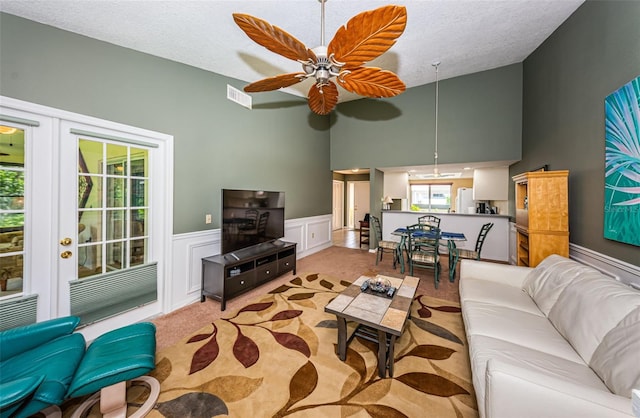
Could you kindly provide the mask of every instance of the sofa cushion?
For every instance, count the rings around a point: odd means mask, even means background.
[[[490,359],[499,359],[504,362],[532,370],[546,376],[553,377],[602,390],[608,390],[593,370],[581,361],[577,362],[569,360],[514,343],[481,335],[469,336],[469,353],[471,361],[473,382],[479,403],[484,399],[486,367],[487,363]]]
[[[640,293],[628,286],[609,277],[602,275],[600,277],[575,280],[560,294],[558,300],[549,313],[549,319],[560,333],[566,338],[586,363],[590,363],[592,355],[607,333],[619,324],[621,320],[640,305]]]
[[[473,301],[466,301],[463,305],[463,318],[468,338],[477,335],[482,335],[491,337],[527,347],[575,362],[584,363],[571,346],[555,329],[546,317],[511,308],[498,306],[489,303]]]
[[[490,303],[499,306],[503,306],[541,316],[542,314],[535,303],[529,295],[524,292],[521,288],[510,286],[500,283],[482,279],[466,278],[460,281],[459,292],[461,301],[476,301]]]
[[[567,258],[557,255],[552,255],[547,257],[529,273],[523,285],[524,290],[528,293],[535,302],[540,310],[547,316],[557,301],[562,292],[573,280],[582,279],[589,277],[600,277],[601,273],[592,268]]]
[[[602,341],[595,351],[591,359],[590,365],[605,383],[612,392],[621,396],[630,397],[632,389],[640,387],[640,306],[627,315],[617,326],[607,333]]]

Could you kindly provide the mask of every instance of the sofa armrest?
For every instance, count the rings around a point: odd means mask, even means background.
[[[533,268],[504,264],[464,259],[465,260],[461,260],[460,275],[461,280],[467,278],[478,279],[497,282],[510,285],[519,288],[523,288],[523,283],[528,274],[533,270]]]
[[[0,333],[0,361],[6,360],[21,352],[27,351],[44,343],[55,339],[61,336],[71,334],[78,325],[80,318],[73,316],[67,316],[6,330]]]
[[[594,387],[582,385],[553,376],[509,362],[503,360],[491,359],[487,362],[485,389],[485,418],[512,417],[526,418],[553,417],[561,418],[588,417],[622,417],[626,418],[633,417],[631,404],[631,400]]]

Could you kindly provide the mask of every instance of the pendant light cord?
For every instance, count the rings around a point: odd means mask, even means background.
[[[438,70],[440,63],[439,61],[432,64],[435,68],[436,74],[435,97],[435,141],[434,162],[435,166],[434,170],[434,174],[437,175],[439,174],[438,169],[438,123],[439,101],[439,87]]]

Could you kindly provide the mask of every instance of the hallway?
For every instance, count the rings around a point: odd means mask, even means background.
[[[367,250],[370,248],[366,243],[359,247],[359,230],[352,230],[347,228],[343,228],[338,230],[334,230],[332,233],[332,242],[334,246],[338,246],[343,247],[357,249]]]

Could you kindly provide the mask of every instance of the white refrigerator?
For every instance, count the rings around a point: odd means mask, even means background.
[[[456,207],[456,213],[475,213],[475,203],[473,199],[473,188],[457,188]]]

